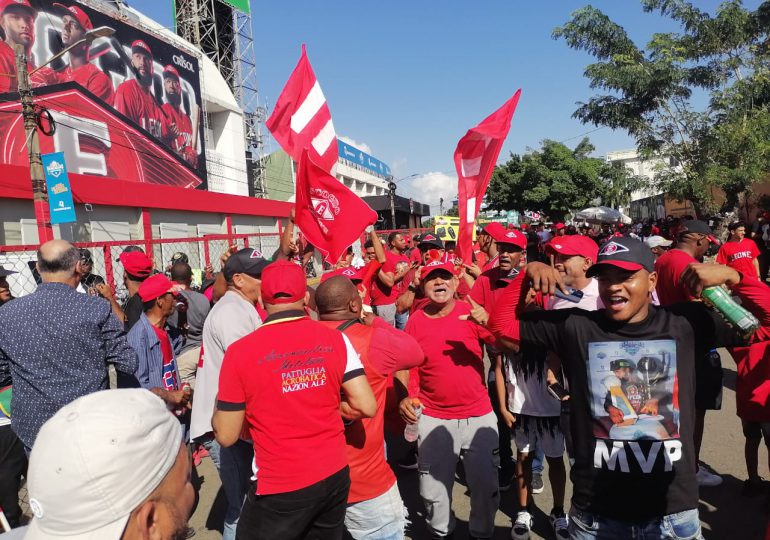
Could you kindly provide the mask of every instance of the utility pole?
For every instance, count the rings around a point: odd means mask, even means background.
[[[392,181],[392,176],[391,180],[388,185],[389,189],[390,198],[391,218],[391,222],[392,226],[391,229],[395,230],[397,228],[396,223],[395,198],[396,191],[397,187],[396,183]]]
[[[38,228],[39,244],[53,239],[53,233],[50,221],[50,213],[47,190],[41,157],[37,126],[37,115],[35,111],[29,80],[26,49],[18,43],[15,47],[16,68],[18,83],[18,90],[21,98],[22,110],[26,135],[33,195],[33,204]]]
[[[440,198],[440,210],[439,215],[443,215],[444,213],[444,199],[442,198]]]

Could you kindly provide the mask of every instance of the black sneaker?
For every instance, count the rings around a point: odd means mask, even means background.
[[[541,474],[535,473],[532,476],[532,486],[531,484],[533,494],[539,494],[543,492],[544,488],[543,480]]]
[[[415,451],[411,451],[398,462],[398,466],[403,469],[410,470],[416,470],[418,467],[417,455]]]
[[[765,489],[764,483],[764,479],[760,477],[756,479],[748,479],[744,481],[742,491],[742,495],[749,497],[753,497],[762,494]]]

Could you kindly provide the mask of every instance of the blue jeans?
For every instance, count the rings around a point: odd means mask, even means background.
[[[703,540],[698,511],[694,509],[663,516],[659,519],[633,524],[609,519],[581,511],[573,507],[570,511],[569,520],[569,532],[571,540],[612,540],[621,539],[648,540]]]
[[[224,492],[227,499],[227,509],[225,514],[222,540],[235,540],[238,521],[245,496],[251,483],[252,467],[254,452],[251,444],[240,440],[232,446],[224,448],[212,437],[200,441],[209,453],[218,471]]]
[[[545,456],[543,451],[538,444],[532,454],[533,455],[532,466],[532,470],[533,474],[538,474],[542,475],[544,468],[544,462]]]
[[[404,330],[409,318],[409,312],[400,313],[396,312],[395,317],[395,328],[399,330]]]
[[[378,497],[348,505],[345,517],[345,526],[354,540],[403,540],[406,521],[406,510],[400,495],[397,483],[394,483],[388,491]]]

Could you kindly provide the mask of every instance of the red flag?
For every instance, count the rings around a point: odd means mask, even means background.
[[[336,178],[312,161],[308,151],[303,151],[300,159],[296,183],[296,208],[295,223],[312,245],[324,255],[325,260],[331,264],[335,264],[343,253],[361,236],[367,226],[372,225],[377,221],[377,214],[361,199]]]
[[[300,60],[288,80],[266,125],[278,143],[295,161],[299,162],[303,149],[308,149],[314,162],[327,171],[331,171],[338,159],[338,148],[337,139],[328,105],[308,59],[303,43]]]
[[[472,249],[473,227],[503,143],[509,132],[512,118],[519,100],[521,89],[519,89],[505,104],[475,127],[470,129],[458,143],[454,155],[454,159],[458,177],[458,197],[460,224],[456,251],[461,258],[470,262],[472,257]]]

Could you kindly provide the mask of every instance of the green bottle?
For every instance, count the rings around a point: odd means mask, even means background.
[[[751,337],[760,327],[760,322],[755,316],[736,302],[725,289],[720,286],[714,286],[703,289],[702,296],[707,305],[708,305],[716,311],[730,324],[739,331],[742,336],[747,339]]]

